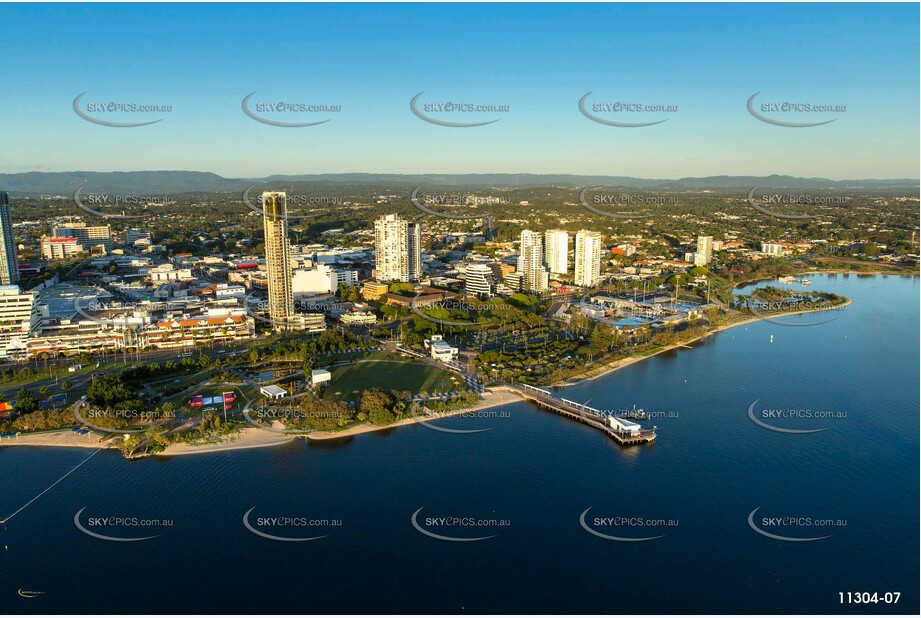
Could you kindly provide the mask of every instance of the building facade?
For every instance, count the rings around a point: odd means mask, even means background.
[[[522,289],[539,293],[546,291],[549,287],[549,274],[543,265],[544,256],[543,237],[539,232],[524,229],[521,233],[517,271],[520,275],[519,285]]]
[[[395,213],[379,217],[374,223],[375,257],[376,278],[383,282],[408,282],[418,279],[421,275],[421,250],[422,238],[420,224],[408,222]]]
[[[712,261],[713,249],[713,238],[710,236],[698,236],[697,241],[697,249],[695,253],[694,260],[695,266],[704,266]]]
[[[575,284],[587,287],[594,285],[600,279],[601,269],[601,233],[581,229],[576,235],[575,248]]]
[[[294,315],[294,300],[292,286],[292,275],[287,225],[286,194],[282,192],[262,192],[262,202],[264,217],[264,228],[267,284],[268,309],[274,330],[287,330],[286,324]]]
[[[0,192],[0,286],[15,285],[19,280],[19,272],[16,248],[10,212],[9,198],[7,192]]]
[[[68,238],[48,237],[41,238],[41,253],[44,260],[57,260],[64,259],[80,253],[84,250],[76,238],[72,237]]]
[[[560,275],[565,275],[568,271],[569,234],[563,230],[548,230],[545,234],[545,263],[548,270],[551,274]]]
[[[489,297],[492,295],[493,283],[493,272],[489,265],[483,264],[470,264],[466,270],[465,294],[469,296],[484,296]]]
[[[0,290],[0,359],[21,358],[25,356],[27,348],[27,339],[37,323],[37,314],[35,310],[36,293],[22,293],[18,285],[1,285]]]

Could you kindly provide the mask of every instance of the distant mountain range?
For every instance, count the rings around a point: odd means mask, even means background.
[[[294,183],[316,182],[362,184],[494,187],[522,188],[540,186],[568,186],[603,185],[637,189],[678,191],[687,190],[747,190],[756,185],[767,188],[802,190],[918,190],[919,179],[876,179],[836,180],[776,175],[764,176],[719,176],[672,179],[648,179],[619,176],[586,176],[562,174],[424,174],[412,175],[365,173],[275,175],[262,178],[225,178],[212,173],[187,171],[76,172],[32,172],[0,175],[0,190],[22,195],[69,195],[85,184],[87,191],[151,195],[209,192],[238,192],[251,185],[274,185],[281,189]]]

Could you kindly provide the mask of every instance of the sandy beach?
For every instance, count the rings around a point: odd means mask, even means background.
[[[290,442],[295,439],[295,436],[271,432],[253,427],[242,428],[234,439],[219,443],[199,445],[195,445],[184,443],[170,444],[163,452],[152,455],[158,457],[167,457],[211,453],[226,451],[259,448],[276,446]]]
[[[37,446],[41,447],[50,446],[55,447],[88,448],[96,449],[103,448],[117,448],[111,441],[103,441],[97,434],[93,433],[82,435],[75,433],[69,429],[59,431],[36,434],[23,434],[13,438],[6,438],[0,439],[0,448],[10,446]]]

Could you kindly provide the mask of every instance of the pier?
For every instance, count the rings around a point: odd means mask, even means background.
[[[606,415],[600,411],[587,405],[556,397],[550,391],[524,384],[517,384],[510,387],[521,395],[524,399],[532,402],[542,408],[550,410],[564,416],[591,426],[604,432],[620,444],[625,446],[652,443],[656,438],[655,429],[643,429],[637,424],[621,418]]]

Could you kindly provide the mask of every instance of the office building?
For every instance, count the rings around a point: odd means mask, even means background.
[[[0,285],[4,286],[17,284],[19,280],[19,272],[16,247],[11,218],[9,200],[7,192],[0,192]]]
[[[587,287],[594,285],[600,279],[601,269],[601,233],[581,229],[576,235],[575,248],[575,284]]]
[[[292,287],[292,275],[287,225],[286,194],[282,192],[263,192],[262,199],[264,218],[264,239],[266,263],[268,313],[275,330],[285,330],[289,328],[284,324],[294,317],[294,301]]]
[[[471,264],[467,266],[466,272],[465,291],[466,295],[479,297],[480,296],[490,297],[492,294],[493,272],[489,265],[483,264]]]
[[[79,222],[54,227],[54,236],[59,238],[64,237],[71,238],[75,238],[85,251],[92,252],[95,248],[99,253],[99,247],[103,248],[102,253],[108,253],[112,250],[111,230],[109,225],[97,226],[87,226],[85,223]]]
[[[59,260],[64,259],[80,253],[84,250],[76,238],[72,237],[54,238],[42,237],[41,242],[41,253],[44,260]]]
[[[549,272],[556,275],[566,275],[568,270],[569,234],[563,230],[548,230],[545,234],[545,264]]]

